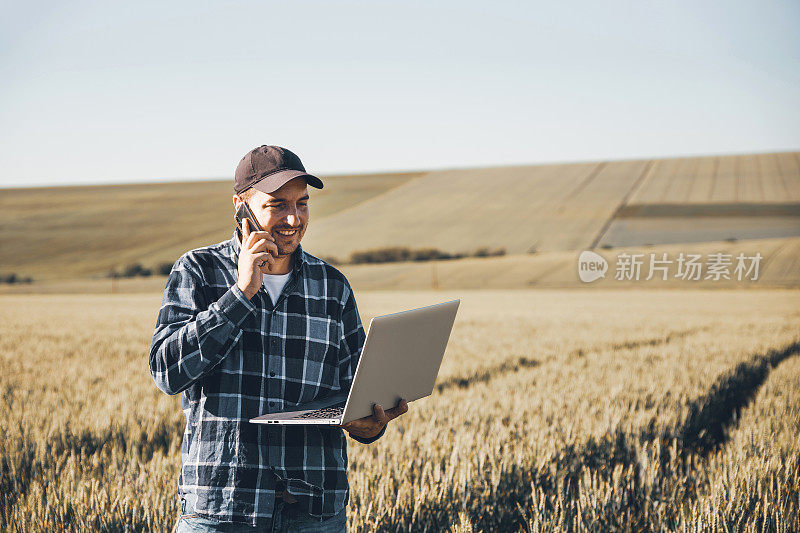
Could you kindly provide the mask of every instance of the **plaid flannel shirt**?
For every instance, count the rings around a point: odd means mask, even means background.
[[[263,285],[250,301],[237,286],[239,243],[236,229],[230,240],[187,252],[175,262],[167,282],[150,349],[150,371],[159,389],[168,394],[182,393],[182,408],[187,422],[182,443],[179,497],[194,499],[195,512],[201,516],[226,522],[239,522],[257,526],[268,523],[274,510],[276,491],[287,490],[310,515],[322,518],[332,516],[345,507],[349,499],[346,441],[342,428],[320,425],[268,425],[248,423],[250,418],[291,408],[349,390],[365,338],[352,289],[342,272],[298,247],[294,254],[294,271],[274,306]],[[379,438],[384,432],[371,439],[356,439],[367,444]]]

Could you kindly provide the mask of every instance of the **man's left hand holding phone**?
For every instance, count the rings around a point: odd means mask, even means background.
[[[238,275],[237,286],[248,299],[252,299],[263,284],[263,274],[269,273],[278,254],[278,249],[274,238],[269,232],[261,230],[257,223],[253,220],[254,228],[250,227],[249,216],[239,217],[242,240],[238,261]],[[241,204],[246,208],[246,203]]]

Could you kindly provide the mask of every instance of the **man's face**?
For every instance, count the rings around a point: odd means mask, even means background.
[[[287,182],[279,189],[268,194],[261,191],[256,191],[255,195],[249,200],[248,205],[264,231],[268,231],[274,237],[280,256],[289,255],[294,252],[303,237],[309,221],[308,192],[305,178],[297,177]],[[240,201],[236,195],[233,200],[237,209]]]

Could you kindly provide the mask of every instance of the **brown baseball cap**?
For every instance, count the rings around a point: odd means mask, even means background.
[[[238,195],[251,187],[266,193],[272,193],[290,180],[300,176],[305,177],[307,184],[319,189],[323,189],[323,182],[317,177],[307,173],[298,156],[289,150],[278,146],[263,145],[248,152],[241,160],[236,168],[234,190]]]

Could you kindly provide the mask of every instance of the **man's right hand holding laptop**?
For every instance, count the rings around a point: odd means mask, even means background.
[[[378,435],[390,421],[404,414],[408,411],[408,402],[402,398],[395,407],[385,411],[381,405],[375,404],[373,407],[373,415],[358,419],[339,426],[345,430],[352,436],[363,438],[371,438]]]

